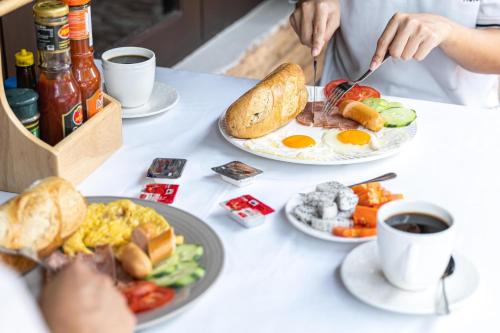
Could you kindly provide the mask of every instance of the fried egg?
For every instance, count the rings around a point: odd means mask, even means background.
[[[316,145],[316,143],[314,139],[309,136],[305,135],[292,135],[282,140],[282,142],[286,147],[298,149],[303,148],[307,148]]]
[[[378,148],[376,137],[366,131],[360,130],[347,130],[343,131],[339,130],[331,130],[323,135],[322,142],[329,147],[335,152],[345,155],[353,155],[372,152]]]

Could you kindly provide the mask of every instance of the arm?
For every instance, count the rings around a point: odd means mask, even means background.
[[[299,37],[302,44],[311,47],[311,52],[313,57],[319,56],[325,44],[329,41],[340,24],[340,5],[339,0],[302,0],[297,3],[296,8],[290,17],[290,23],[293,28]]]
[[[387,51],[393,58],[407,60],[414,59],[421,62],[435,47],[440,47],[446,54],[460,65],[470,71],[491,74],[500,73],[500,29],[473,29],[464,27],[444,17],[431,14],[414,14],[396,13],[390,20],[378,41],[377,48],[370,67],[377,68]]]

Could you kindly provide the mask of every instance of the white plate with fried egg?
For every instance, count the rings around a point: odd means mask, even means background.
[[[266,158],[281,161],[300,164],[321,165],[336,165],[362,163],[386,158],[400,152],[416,136],[417,126],[415,121],[407,127],[395,128],[384,128],[378,132],[373,132],[360,125],[357,129],[346,130],[330,129],[301,125],[294,119],[280,129],[256,139],[237,139],[228,134],[225,126],[223,113],[218,122],[218,126],[221,133],[228,142],[240,149],[252,154]],[[323,93],[318,93],[318,100],[324,100]],[[310,99],[313,87],[308,87]],[[316,89],[323,91],[322,86]]]

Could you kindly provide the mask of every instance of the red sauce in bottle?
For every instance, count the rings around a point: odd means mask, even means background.
[[[64,2],[70,6],[69,20],[70,32],[70,42],[72,66],[72,70],[76,80],[78,83],[82,98],[82,104],[84,112],[84,119],[87,120],[102,110],[103,104],[102,83],[100,73],[95,64],[93,57],[92,40],[91,21],[90,0],[64,0]]]

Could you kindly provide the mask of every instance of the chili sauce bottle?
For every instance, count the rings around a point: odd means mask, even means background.
[[[95,64],[93,56],[92,39],[91,14],[90,0],[63,0],[69,7],[70,44],[72,64],[72,71],[78,83],[82,98],[82,104],[84,112],[84,120],[87,120],[102,110],[103,106],[103,102],[102,83],[100,73]]]
[[[50,145],[55,145],[83,124],[83,113],[80,90],[71,70],[71,59],[70,55],[68,13],[69,9],[67,5],[59,1],[52,0],[38,1],[33,8],[35,21],[40,73],[37,88],[39,95],[40,129],[41,138]]]

